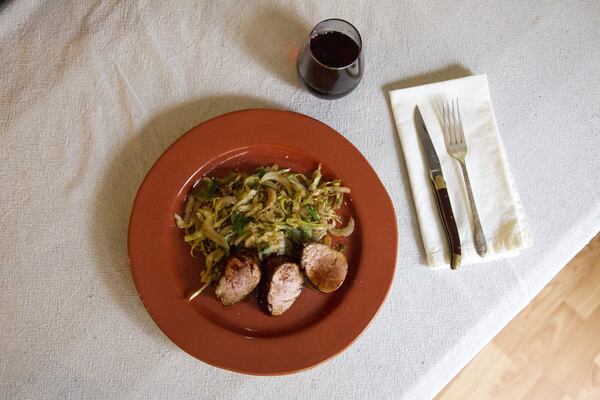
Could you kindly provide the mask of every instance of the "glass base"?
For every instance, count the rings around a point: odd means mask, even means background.
[[[299,73],[299,80],[306,89],[313,95],[321,99],[330,100],[338,99],[343,97],[351,93],[356,87],[355,86],[348,90],[344,92],[339,93],[335,93],[323,92],[311,86],[306,82],[304,80]]]

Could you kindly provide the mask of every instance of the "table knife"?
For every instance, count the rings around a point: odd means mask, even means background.
[[[453,269],[459,268],[461,261],[461,246],[460,239],[445,181],[443,175],[439,159],[422,116],[417,105],[414,111],[414,120],[419,139],[422,145],[429,170],[430,176],[437,202],[440,215],[450,250],[451,255],[450,260],[450,267]]]

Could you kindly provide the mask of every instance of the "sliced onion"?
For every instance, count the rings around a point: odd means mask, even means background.
[[[313,172],[313,179],[309,187],[309,190],[313,191],[316,190],[322,177],[321,170],[321,164],[319,164],[318,169]]]
[[[210,284],[210,282],[206,282],[202,287],[193,293],[188,297],[188,301],[190,301],[190,302],[196,297],[200,294],[201,294],[204,289]]]
[[[202,225],[202,230],[208,239],[212,241],[223,248],[228,252],[229,250],[229,245],[223,236],[216,232],[212,226],[206,218]]]
[[[186,223],[178,214],[174,214],[176,225],[178,228],[185,229],[190,227],[193,225],[193,221],[191,220],[190,220]]]
[[[251,187],[255,187],[260,181],[260,179],[256,176],[248,176],[244,181],[244,185],[249,188]]]
[[[213,251],[205,258],[205,268],[210,270],[224,255],[225,254],[223,250],[221,249],[217,249]]]
[[[288,180],[280,176],[281,175],[277,172],[273,171],[265,174],[261,179],[261,183],[267,181],[274,181],[282,185],[287,192],[288,193],[290,193],[290,184]]]
[[[271,189],[272,188],[267,188],[266,191],[267,196],[265,204],[264,209],[267,209],[271,207],[275,204],[277,198],[275,190]]]
[[[351,193],[351,189],[347,187],[343,187],[339,186],[341,187],[332,187],[330,190],[334,192],[343,193]]]
[[[291,183],[292,181],[292,183],[298,192],[305,193],[307,192],[307,188],[301,183],[298,180],[296,176],[291,176],[293,177],[288,178]]]
[[[346,237],[352,234],[354,230],[355,226],[355,222],[353,218],[351,216],[346,227],[340,228],[333,228],[329,229],[329,234],[330,232],[333,236],[340,237]]]
[[[237,200],[237,198],[233,196],[225,196],[223,197],[218,199],[215,204],[215,212],[218,212],[217,213],[222,209],[232,205],[236,204]]]
[[[192,242],[198,240],[196,239],[201,239],[205,237],[204,233],[202,230],[198,230],[193,233],[184,236],[184,241],[187,242]]]
[[[186,221],[190,221],[191,214],[193,210],[193,208],[195,204],[195,199],[192,195],[187,197],[186,205],[185,207],[183,220]]]
[[[253,189],[254,190],[251,190],[238,202],[234,205],[233,210],[237,210],[240,206],[244,205],[250,202],[252,199],[257,193],[257,191]]]

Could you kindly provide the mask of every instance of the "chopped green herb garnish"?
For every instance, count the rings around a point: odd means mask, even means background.
[[[307,210],[312,222],[316,222],[320,221],[320,216],[318,212],[315,207],[311,206],[307,208]]]
[[[204,178],[200,182],[191,194],[198,200],[204,202],[212,200],[215,196],[217,188],[217,185],[214,179]]]
[[[262,178],[266,173],[267,171],[262,167],[258,167],[254,172],[254,174],[258,176],[258,178]]]
[[[231,221],[233,230],[238,234],[241,234],[248,223],[252,221],[252,217],[250,217],[243,215],[239,213],[232,213],[231,216]]]

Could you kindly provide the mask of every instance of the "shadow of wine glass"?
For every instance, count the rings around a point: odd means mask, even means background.
[[[296,68],[296,61],[297,55],[304,41],[309,35],[311,28],[299,15],[292,14],[281,9],[273,7],[266,7],[257,13],[255,17],[248,22],[244,30],[244,40],[242,44],[250,54],[254,57],[265,67],[289,85],[300,88],[302,87],[297,77]]]
[[[241,96],[214,96],[191,101],[160,113],[153,118],[117,152],[110,161],[94,195],[95,201],[92,210],[93,227],[92,237],[97,268],[97,274],[112,295],[114,302],[118,304],[132,321],[147,335],[161,341],[167,340],[165,336],[159,333],[139,298],[131,276],[127,248],[127,234],[130,213],[138,188],[152,165],[170,144],[188,130],[204,121],[227,112],[249,108],[281,108],[271,102],[251,97]]]
[[[446,67],[426,73],[406,78],[399,81],[384,85],[382,89],[384,95],[388,100],[388,110],[391,116],[390,120],[392,124],[392,131],[396,131],[395,121],[391,104],[389,101],[389,91],[396,90],[448,80],[460,78],[472,75],[472,72],[467,68],[458,64],[451,64]],[[395,137],[394,144],[396,153],[400,161],[400,170],[402,181],[406,183],[403,187],[403,192],[405,203],[411,207],[411,228],[414,233],[420,237],[421,233],[417,217],[416,208],[412,194],[411,184],[408,175],[404,155],[398,135],[394,135]],[[426,254],[421,236],[421,240],[417,240],[421,257],[419,262],[423,265],[427,265]]]
[[[3,9],[8,6],[11,3],[13,3],[13,0],[0,0],[0,13],[5,10]]]

